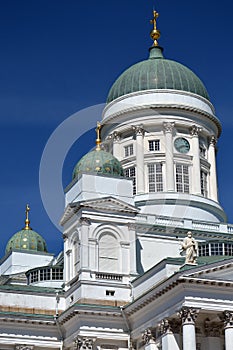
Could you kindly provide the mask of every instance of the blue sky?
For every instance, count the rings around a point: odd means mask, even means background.
[[[147,57],[151,41],[149,35],[152,11],[154,4],[160,15],[157,26],[161,31],[160,45],[164,47],[164,57],[179,61],[193,70],[204,81],[216,110],[216,114],[223,124],[223,132],[218,144],[218,168],[220,201],[228,216],[229,221],[233,222],[232,197],[233,191],[232,172],[233,98],[233,75],[232,64],[233,60],[232,37],[232,6],[229,0],[215,1],[164,1],[122,0],[115,1],[49,0],[9,0],[0,2],[0,105],[1,161],[1,238],[0,255],[3,255],[7,241],[13,234],[24,226],[24,212],[27,201],[31,207],[31,226],[47,240],[49,251],[57,253],[62,249],[61,233],[50,221],[41,201],[39,189],[39,169],[42,153],[49,137],[62,121],[81,109],[105,102],[110,87],[119,74],[130,65]],[[94,143],[94,133],[90,132],[72,147],[64,164],[63,173],[64,186],[68,184],[71,178],[73,168],[78,160]]]

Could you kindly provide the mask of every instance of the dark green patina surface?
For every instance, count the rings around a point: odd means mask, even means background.
[[[145,90],[158,89],[166,89],[179,90],[194,93],[207,99],[209,99],[208,93],[203,83],[190,69],[175,61],[169,60],[164,58],[160,47],[153,47],[150,51],[149,59],[140,62],[132,66],[125,71],[120,76],[115,82],[110,90],[107,100],[108,103],[116,99],[121,96],[134,92]]]

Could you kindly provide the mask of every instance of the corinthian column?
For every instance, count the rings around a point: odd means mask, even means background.
[[[143,334],[142,337],[142,338],[144,345],[144,349],[147,350],[158,350],[158,348],[155,342],[155,337],[153,335],[151,330],[150,329],[146,329]]]
[[[175,123],[173,122],[164,122],[163,127],[164,125],[165,141],[165,145],[166,151],[165,155],[166,169],[166,191],[175,191],[174,166],[173,147],[173,131]]]
[[[192,136],[192,141],[193,159],[193,163],[192,182],[192,191],[194,194],[201,195],[201,185],[200,170],[201,172],[200,165],[200,160],[199,139],[198,135],[201,130],[201,128],[200,128],[195,125],[193,125],[190,130],[190,132]]]
[[[225,350],[232,350],[233,338],[233,312],[231,311],[224,311],[223,318],[224,322],[225,334]]]
[[[180,350],[179,346],[174,335],[173,326],[172,322],[166,319],[164,319],[163,321],[162,319],[160,326],[159,324],[160,331],[162,338],[162,350]]]
[[[183,332],[183,350],[196,350],[196,343],[195,324],[195,320],[197,316],[197,310],[190,308],[184,307],[186,308],[182,308],[182,309],[179,313],[180,319],[181,317]]]
[[[210,174],[209,189],[209,193],[210,191],[209,197],[213,200],[218,202],[217,180],[216,167],[215,147],[217,142],[217,141],[215,137],[216,136],[212,136],[210,140],[210,142],[208,152],[208,160],[210,164]]]
[[[136,136],[136,180],[137,194],[141,194],[145,192],[145,186],[144,181],[145,183],[144,177],[145,173],[144,168],[144,131],[141,125],[140,126],[136,126],[132,128],[134,129]]]

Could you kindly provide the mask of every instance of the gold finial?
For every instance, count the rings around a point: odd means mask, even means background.
[[[31,227],[28,225],[30,224],[29,215],[30,208],[28,204],[26,206],[26,212],[25,210],[26,216],[25,225],[24,230],[31,230]]]
[[[160,37],[160,32],[157,28],[157,18],[159,17],[159,13],[155,10],[153,10],[153,19],[151,20],[150,21],[151,24],[153,24],[153,28],[150,33],[150,35],[152,39],[154,42],[153,46],[158,46],[158,41],[157,41]]]
[[[100,133],[101,127],[101,123],[99,122],[97,122],[96,135],[97,133],[96,146],[96,150],[98,151],[102,149],[100,147],[101,143]]]

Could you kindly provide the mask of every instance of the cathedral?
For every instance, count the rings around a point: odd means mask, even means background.
[[[49,253],[44,238],[32,228],[30,221],[30,206],[26,206],[25,227],[10,238],[0,264],[0,350],[14,349],[19,350],[74,350],[233,350],[233,225],[228,223],[218,199],[216,160],[216,143],[221,133],[221,124],[215,113],[206,88],[198,76],[185,66],[164,56],[163,49],[159,44],[160,32],[157,27],[158,13],[154,9],[150,36],[153,42],[146,60],[136,63],[127,69],[119,76],[110,89],[101,122],[97,123],[95,148],[78,160],[65,193],[65,208],[59,224],[63,227],[64,250],[57,256]]]

